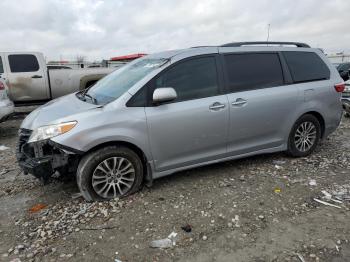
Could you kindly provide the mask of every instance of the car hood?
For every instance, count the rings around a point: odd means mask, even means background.
[[[58,123],[60,122],[59,119],[73,115],[83,112],[87,110],[93,109],[102,106],[92,104],[82,101],[75,96],[75,94],[71,94],[66,96],[53,100],[41,106],[32,112],[26,117],[22,123],[21,128],[33,130],[38,127],[51,124]]]

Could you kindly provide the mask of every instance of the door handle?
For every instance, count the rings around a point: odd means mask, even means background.
[[[42,78],[42,76],[40,75],[34,75],[30,78],[39,79],[37,78]]]
[[[218,102],[216,102],[212,104],[209,108],[211,110],[217,110],[225,108],[225,104],[222,104]]]
[[[247,103],[247,101],[241,98],[237,98],[239,99],[235,99],[237,100],[231,103],[233,106],[238,106],[243,105]]]

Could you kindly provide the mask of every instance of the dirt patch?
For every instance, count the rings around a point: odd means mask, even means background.
[[[76,194],[78,190],[74,181],[68,182],[55,181],[45,186],[30,176],[24,176],[17,167],[15,153],[17,131],[24,115],[20,116],[0,125],[0,144],[10,148],[0,152],[0,234],[0,259],[7,261],[18,257],[22,261],[54,261],[58,260],[83,261],[113,261],[117,258],[122,261],[300,261],[299,255],[307,261],[350,261],[350,211],[350,201],[344,198],[339,202],[325,199],[322,190],[332,193],[341,192],[346,196],[350,183],[350,141],[350,119],[344,119],[339,129],[320,145],[311,157],[297,159],[289,158],[282,154],[265,155],[213,165],[179,173],[155,181],[152,189],[145,188],[128,198],[100,203],[88,203]],[[165,238],[172,232],[178,233],[175,246],[167,249],[154,249],[149,246],[152,240]],[[337,205],[342,208],[329,207],[315,202],[314,197]],[[35,212],[31,212],[30,208],[39,204],[43,205]],[[191,232],[185,232],[181,227],[191,225]]]

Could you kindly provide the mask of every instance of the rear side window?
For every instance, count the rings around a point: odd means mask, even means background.
[[[274,53],[246,53],[242,54],[230,54],[224,56],[226,67],[226,71],[228,78],[228,87],[231,92],[243,91],[283,85],[284,81],[281,65],[278,54]]]
[[[2,59],[0,56],[0,74],[3,73],[4,73],[3,65],[2,60]]]
[[[213,96],[218,95],[219,91],[216,66],[215,57],[200,57],[178,63],[160,75],[155,81],[155,88],[166,87],[171,87],[175,89],[177,93],[177,102],[182,101]]]
[[[286,51],[282,53],[285,58],[293,79],[295,83],[314,81],[325,80],[330,78],[330,72],[327,66],[317,54],[313,52],[308,52]]]
[[[39,64],[37,59],[34,55],[28,54],[18,54],[14,55],[8,55],[11,72],[15,73],[20,72],[35,72],[39,70]]]

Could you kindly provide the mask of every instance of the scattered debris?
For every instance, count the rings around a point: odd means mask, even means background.
[[[328,192],[324,190],[321,191],[321,192],[324,196],[325,199],[330,200],[332,197],[332,195]]]
[[[282,166],[276,164],[274,167],[278,170],[282,169]]]
[[[10,149],[10,148],[3,145],[0,145],[0,151],[4,151],[5,150]]]
[[[316,198],[314,198],[315,201],[322,204],[334,207],[338,208],[342,208],[341,207],[327,202],[320,200]]]
[[[40,203],[38,204],[37,204],[33,206],[29,209],[29,212],[34,213],[39,211],[47,207],[47,205]]]
[[[261,220],[264,220],[266,218],[262,215],[260,215],[257,217]]]
[[[276,165],[282,165],[286,163],[286,161],[282,160],[273,160],[273,164]]]
[[[350,184],[345,184],[347,185],[340,185],[342,186],[336,185],[334,189],[334,190],[331,191],[332,196],[336,199],[338,200],[345,201],[350,201]]]
[[[203,235],[202,239],[205,241],[209,238],[205,235]]]
[[[275,193],[280,193],[281,192],[281,188],[276,187],[274,190]]]
[[[169,248],[176,245],[176,241],[177,233],[173,232],[170,234],[169,234],[167,238],[158,240],[155,240],[150,243],[150,247],[155,248]]]
[[[341,251],[340,250],[338,245],[335,245],[337,252]]]
[[[181,227],[181,229],[187,233],[190,233],[192,230],[192,226],[190,224],[186,224],[186,225]]]
[[[76,199],[82,197],[82,195],[79,191],[78,193],[75,193],[71,195],[72,200],[73,199]]]
[[[316,186],[317,184],[315,179],[311,179],[310,181],[309,179],[309,185],[312,186]]]
[[[297,256],[301,262],[306,262],[302,255],[298,253],[296,253]]]
[[[324,190],[321,191],[321,192],[324,196],[322,197],[330,201],[341,204],[344,203],[340,200],[334,199],[332,198],[332,194],[331,194],[328,192]]]

